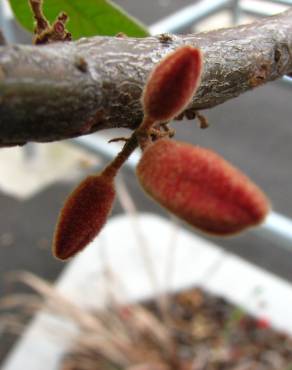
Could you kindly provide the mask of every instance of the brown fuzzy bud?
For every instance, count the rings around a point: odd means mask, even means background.
[[[165,57],[160,62],[151,73],[145,86],[142,98],[142,102],[144,109],[144,114],[152,120],[158,122],[165,122],[171,120],[181,113],[186,106],[187,106],[199,85],[203,66],[203,58],[200,50],[190,46],[183,46]]]
[[[54,237],[53,248],[54,255],[58,258],[64,260],[74,255],[85,247],[99,232],[105,223],[112,208],[115,195],[113,180],[103,175],[97,176],[89,176],[70,194],[60,214]]]
[[[191,225],[205,232],[220,235],[228,235],[238,232],[262,222],[269,210],[269,203],[261,190],[242,173],[218,155],[210,150],[166,139],[161,139],[148,147],[143,154],[137,168],[137,174],[141,184],[148,194],[170,211]]]

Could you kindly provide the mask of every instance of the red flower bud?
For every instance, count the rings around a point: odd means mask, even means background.
[[[200,50],[190,46],[183,46],[165,57],[160,62],[154,69],[150,75],[144,89],[142,100],[144,110],[144,114],[152,120],[158,122],[165,122],[172,119],[184,110],[190,101],[200,83],[200,79],[203,67],[203,58]]]
[[[88,176],[69,196],[60,214],[54,237],[53,248],[54,255],[58,258],[64,260],[74,255],[85,247],[99,232],[105,223],[108,216],[111,210],[115,195],[113,180],[104,176],[101,175],[97,176]]]
[[[162,139],[147,147],[137,167],[137,174],[142,186],[153,198],[170,211],[191,225],[205,232],[220,235],[226,235],[235,233],[262,222],[269,209],[269,204],[266,198],[259,188],[254,184],[242,173],[218,155],[210,150],[166,139]]]
[[[264,317],[262,317],[256,320],[256,325],[258,329],[267,329],[271,327],[270,323],[268,319]]]

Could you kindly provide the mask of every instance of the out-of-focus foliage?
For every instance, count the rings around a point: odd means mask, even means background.
[[[45,15],[52,23],[61,11],[67,12],[69,17],[68,30],[72,33],[73,39],[98,35],[104,35],[113,36],[121,32],[133,37],[144,37],[148,35],[146,28],[140,23],[129,15],[115,4],[107,0],[45,0],[43,8]],[[27,0],[23,1],[17,0],[9,0],[16,18],[23,27],[29,31],[33,31],[33,22],[32,13]]]

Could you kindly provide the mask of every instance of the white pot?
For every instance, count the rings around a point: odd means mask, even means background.
[[[57,284],[57,289],[79,305],[93,307],[102,307],[106,298],[106,289],[103,278],[105,268],[110,268],[123,291],[119,291],[121,301],[133,301],[152,296],[163,290],[171,291],[198,285],[209,291],[222,296],[257,316],[267,318],[274,327],[292,334],[292,285],[273,275],[224,251],[219,247],[156,215],[142,214],[137,217],[123,216],[112,218],[103,231],[85,251],[81,253],[68,264]],[[18,370],[22,369],[37,370],[57,370],[59,361],[74,337],[75,329],[70,322],[45,313],[39,313],[11,352],[1,370]],[[150,271],[152,278],[148,278]]]

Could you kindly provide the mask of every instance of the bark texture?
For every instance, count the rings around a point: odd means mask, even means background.
[[[196,110],[209,109],[253,88],[292,72],[292,9],[275,16],[262,19],[253,24],[191,35],[164,35],[142,39],[113,37],[97,37],[80,39],[76,42],[57,43],[43,46],[31,46],[17,45],[0,47],[0,146],[22,145],[29,141],[45,142],[64,139],[90,133],[105,128],[121,127],[136,128],[142,120],[140,98],[146,78],[153,67],[164,55],[184,44],[189,44],[201,48],[204,54],[205,66],[200,88],[185,112],[187,117],[193,116]]]

